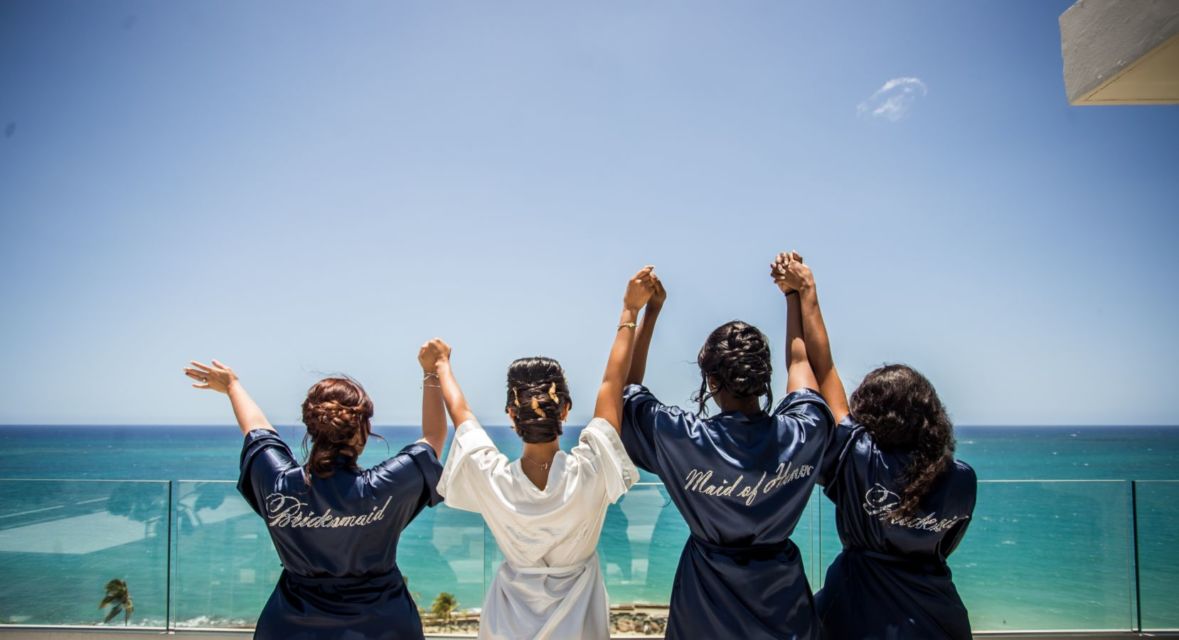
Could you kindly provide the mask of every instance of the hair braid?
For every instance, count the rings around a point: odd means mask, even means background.
[[[346,377],[334,377],[321,380],[311,387],[302,406],[302,418],[307,430],[304,440],[304,447],[310,439],[312,446],[306,465],[307,473],[322,478],[331,478],[339,461],[347,467],[356,469],[357,460],[371,433],[372,401],[359,383]]]
[[[702,416],[707,415],[707,401],[715,394],[709,390],[709,381],[716,385],[716,389],[730,392],[737,398],[745,398],[767,396],[762,409],[768,412],[773,402],[771,383],[772,365],[768,339],[762,332],[752,325],[736,320],[717,327],[708,337],[698,355],[698,362],[701,373],[701,385],[694,398],[698,403],[698,413]]]
[[[508,397],[505,409],[512,415],[515,429],[519,436],[527,443],[551,442],[562,434],[562,422],[566,411],[572,407],[571,397],[563,369],[555,359],[542,357],[516,359],[509,367],[507,378]]]

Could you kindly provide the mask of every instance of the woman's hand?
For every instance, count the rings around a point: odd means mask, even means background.
[[[214,358],[211,366],[193,360],[184,370],[185,375],[196,381],[192,386],[198,389],[208,389],[228,395],[236,418],[242,433],[246,434],[256,429],[274,430],[264,414],[238,381],[238,377],[234,371]]]
[[[439,365],[443,362],[448,361],[451,353],[451,347],[439,338],[435,338],[423,344],[419,351],[418,360],[424,373],[436,373]]]
[[[624,295],[624,308],[631,310],[638,311],[651,299],[654,291],[652,280],[654,266],[648,265],[635,274],[628,282],[626,291]]]
[[[667,293],[660,279],[652,272],[650,275],[650,280],[652,287],[652,292],[649,300],[646,305],[647,310],[657,310],[661,309],[667,298]]]
[[[198,389],[209,389],[222,393],[227,393],[230,386],[238,380],[236,373],[228,367],[214,359],[211,366],[195,361],[190,362],[191,366],[184,369],[184,374],[196,381],[192,386]]]
[[[803,261],[802,257],[795,251],[780,253],[771,264],[771,276],[781,291],[786,294],[807,289],[814,286],[813,274],[810,269]]]

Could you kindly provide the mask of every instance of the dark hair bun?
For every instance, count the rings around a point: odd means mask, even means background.
[[[716,385],[718,391],[725,390],[740,398],[767,396],[765,407],[766,412],[772,404],[772,364],[768,339],[761,331],[745,322],[735,320],[717,327],[708,337],[698,356],[698,362],[702,377],[700,390],[696,395],[701,415],[707,414],[706,401],[713,396],[708,384],[710,380]]]
[[[527,443],[541,443],[554,441],[562,434],[563,414],[573,406],[563,368],[556,360],[544,357],[520,358],[512,362],[507,372],[507,400],[505,409],[514,415],[514,426],[519,436]]]
[[[869,372],[849,399],[850,412],[854,420],[865,427],[881,450],[912,454],[904,473],[905,486],[896,515],[909,516],[915,512],[921,499],[941,474],[952,462],[955,445],[951,422],[945,408],[929,380],[910,367],[893,363]]]
[[[371,432],[371,420],[373,413],[372,401],[359,383],[348,378],[334,377],[323,379],[312,386],[302,406],[302,418],[307,430],[305,442],[310,439],[312,446],[307,465],[308,472],[322,478],[331,477],[338,463],[356,469],[356,461]]]

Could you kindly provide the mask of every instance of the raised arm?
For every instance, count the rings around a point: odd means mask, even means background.
[[[834,363],[827,331],[820,307],[812,272],[797,253],[781,254],[775,264],[776,279],[797,291],[801,308],[802,328],[807,354],[819,384],[819,390],[828,404],[836,421],[842,421],[849,413],[847,395]]]
[[[785,297],[787,322],[787,393],[807,388],[816,390],[820,387],[811,366],[803,336],[803,329],[798,292],[776,275],[777,260],[771,266],[771,273],[776,284]]]
[[[433,448],[437,456],[441,458],[447,430],[446,417],[443,399],[442,388],[437,370],[439,348],[431,341],[423,345],[419,351],[418,360],[423,370],[422,419],[422,438],[418,442],[424,442]]]
[[[427,343],[427,347],[432,353],[434,359],[438,381],[446,408],[452,422],[456,428],[468,420],[473,420],[474,416],[458,383],[453,373],[450,360],[451,347],[440,339],[436,338]]]
[[[196,381],[192,386],[199,389],[207,389],[226,394],[229,398],[240,429],[243,434],[255,429],[275,430],[258,406],[249,395],[233,370],[214,359],[211,366],[193,360],[184,370],[185,375]]]
[[[647,359],[655,325],[666,298],[666,291],[660,280],[655,274],[651,273],[652,294],[644,309],[637,331],[630,367],[627,375],[626,384],[643,384]]]
[[[595,405],[594,417],[604,419],[621,434],[622,402],[622,392],[628,373],[631,368],[631,358],[635,343],[636,323],[639,311],[652,295],[653,286],[651,278],[653,267],[647,266],[634,275],[628,282],[624,298],[622,312]]]

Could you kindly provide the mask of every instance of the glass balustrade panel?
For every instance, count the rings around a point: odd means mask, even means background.
[[[1179,630],[1179,481],[1138,481],[1136,485],[1136,495],[1141,614],[1143,630]]]
[[[167,614],[169,482],[73,480],[1,480],[0,491],[0,623],[5,624],[165,627]]]

